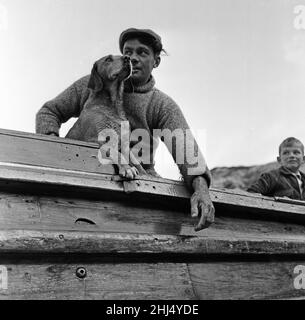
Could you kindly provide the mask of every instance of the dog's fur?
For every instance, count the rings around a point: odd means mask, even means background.
[[[123,101],[124,81],[129,78],[132,72],[132,66],[129,57],[117,56],[110,55],[100,59],[94,64],[89,81],[88,86],[90,90],[90,95],[78,119],[66,136],[67,138],[91,142],[97,142],[102,130],[107,129],[113,129],[120,138],[121,121],[128,121],[123,106]],[[119,169],[119,174],[124,177],[132,179],[136,177],[139,173],[144,175],[145,171],[132,153],[129,152],[131,165],[125,164],[130,162],[125,160],[122,154],[128,154],[126,150],[129,150],[129,137],[123,141],[128,141],[128,145],[119,142],[121,154],[114,145],[111,149],[110,155],[116,155],[115,159],[121,159],[117,165]],[[100,136],[101,140],[106,140],[107,137]]]

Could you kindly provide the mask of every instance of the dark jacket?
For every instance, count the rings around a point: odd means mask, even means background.
[[[252,192],[259,193],[266,196],[277,196],[282,197],[286,196],[292,199],[305,200],[305,175],[301,172],[300,172],[303,185],[303,192],[302,194],[296,177],[285,167],[281,167],[266,173],[262,174],[257,182],[252,185],[247,191]]]

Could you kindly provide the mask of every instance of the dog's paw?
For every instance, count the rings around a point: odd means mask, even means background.
[[[125,168],[127,167],[121,167],[119,171],[119,175],[128,179],[135,179],[138,175],[139,173],[136,167],[131,167]]]

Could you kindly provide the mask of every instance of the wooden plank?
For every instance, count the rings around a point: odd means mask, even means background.
[[[97,145],[93,144],[76,143],[62,138],[53,138],[42,136],[36,139],[34,135],[9,135],[1,133],[0,136],[0,144],[1,148],[0,159],[1,162],[15,163],[38,166],[88,172],[113,174],[114,172],[113,166],[109,165],[101,165],[97,159],[98,153],[98,149]]]
[[[0,254],[22,253],[33,254],[50,254],[59,253],[64,254],[68,253],[79,254],[119,254],[123,253],[152,254],[162,254],[185,255],[196,254],[202,257],[210,255],[222,255],[226,256],[233,255],[251,255],[255,256],[272,255],[305,255],[305,240],[303,236],[286,237],[284,240],[279,237],[271,237],[267,239],[262,239],[259,235],[250,238],[247,234],[236,238],[219,237],[215,236],[199,237],[176,236],[156,234],[144,234],[127,232],[115,233],[106,232],[102,233],[94,232],[67,231],[27,230],[0,230]]]
[[[81,200],[77,198],[68,198],[33,196],[17,194],[4,193],[0,193],[0,229],[6,230],[19,228],[28,229],[69,230],[85,230],[119,232],[160,233],[179,234],[180,230],[184,233],[189,233],[193,228],[190,214],[173,210],[163,210],[151,204],[144,205],[142,204],[135,205],[130,201],[122,201],[118,202],[114,201]]]
[[[266,210],[271,211],[297,213],[301,215],[305,215],[305,210],[304,205],[300,205],[297,201],[294,202],[291,198],[291,201],[286,201],[282,202],[280,197],[277,197],[278,203],[274,198],[246,192],[247,191],[237,191],[221,189],[222,190],[211,189],[212,200],[219,203],[223,203],[227,205],[238,206],[243,207],[249,209],[254,209],[258,211],[264,211]]]
[[[107,200],[92,200],[46,196],[35,196],[6,193],[0,193],[0,230],[13,230],[17,229],[32,230],[77,230],[81,231],[126,233],[127,232],[143,234],[160,234],[199,237],[216,237],[229,240],[233,238],[258,238],[267,240],[277,238],[284,240],[303,236],[305,232],[305,226],[296,224],[237,218],[222,216],[216,218],[215,222],[209,228],[195,233],[193,224],[197,221],[191,218],[189,212],[161,207],[152,203],[145,204],[141,203],[137,204],[127,199],[121,201]]]
[[[13,164],[23,164],[38,168],[44,167],[71,170],[75,170],[83,172],[109,174],[113,175],[115,172],[112,165],[101,165],[97,157],[99,148],[98,144],[63,138],[58,137],[4,129],[0,129],[0,146],[3,151],[0,155],[0,163]],[[150,176],[149,180],[154,180],[166,182],[175,183],[174,180],[159,178]],[[181,185],[178,180],[176,184]],[[147,180],[144,176],[142,179]],[[123,180],[119,178],[118,181]]]
[[[86,257],[78,257],[77,261],[69,259],[69,256],[55,258],[49,261],[41,257],[36,257],[19,259],[15,257],[0,257],[0,264],[6,267],[8,271],[8,290],[0,290],[0,300],[25,299],[33,300],[38,299],[77,299],[82,300],[91,299],[113,299],[117,300],[124,299],[140,299],[144,300],[155,299],[159,300],[177,299],[181,300],[198,299],[206,300],[211,299],[233,300],[264,299],[305,299],[304,289],[295,289],[294,283],[297,275],[293,269],[298,265],[305,265],[305,260],[287,261],[233,261],[187,262],[158,262],[154,263],[145,261],[137,262],[120,261],[114,262],[106,262],[93,260],[89,264]],[[76,271],[80,268],[85,268],[86,278],[79,278]]]
[[[69,139],[61,137],[57,137],[52,135],[46,135],[27,132],[13,130],[5,129],[0,128],[0,135],[3,135],[2,139],[5,139],[5,137],[17,137],[27,139],[37,140],[48,141],[66,144],[70,144],[80,146],[90,147],[94,148],[98,148],[98,144],[96,143],[86,142],[77,140]]]
[[[305,266],[305,260],[302,261],[251,262],[230,262],[192,263],[188,264],[189,270],[195,293],[198,299],[223,299],[227,300],[234,299],[280,299],[305,298],[305,289],[296,290],[294,286],[294,280],[298,274],[294,274],[294,269],[297,265],[301,265]]]
[[[38,185],[38,190],[47,190],[48,186],[57,186],[58,193],[63,188],[67,190],[78,190],[80,197],[82,190],[86,190],[87,193],[91,191],[114,191],[118,194],[127,193],[144,200],[151,201],[158,199],[164,202],[175,204],[174,199],[179,201],[176,205],[185,207],[189,202],[190,194],[182,182],[178,182],[165,179],[151,179],[148,177],[132,181],[125,181],[118,177],[109,174],[91,173],[55,168],[44,168],[40,166],[35,166],[5,163],[0,163],[0,184],[4,189],[7,188],[7,183],[12,184],[15,189],[15,183],[22,183],[22,187],[26,192],[29,188],[29,185],[34,184]],[[301,223],[305,223],[305,207],[289,203],[276,202],[271,198],[243,192],[235,192],[224,190],[215,190],[211,189],[211,197],[219,215],[233,213],[234,216],[239,212],[248,217],[264,216],[268,218],[277,220],[281,218],[286,221],[296,221]]]
[[[235,211],[237,208],[244,213],[254,216],[258,213],[272,217],[271,212],[276,213],[276,217],[293,218],[299,218],[299,221],[305,221],[305,207],[304,209],[305,202],[283,199],[279,197],[276,197],[277,203],[274,198],[246,192],[247,191],[236,191],[223,189],[219,190],[211,188],[210,191],[211,199],[215,205],[219,204],[224,205],[228,208],[232,207]],[[172,183],[168,181],[164,183],[162,180],[152,182],[139,179],[135,181],[128,181],[124,182],[125,186],[128,186],[128,192],[141,195],[144,194],[150,194],[161,195],[165,197],[180,198],[189,198],[190,194],[181,181],[179,185],[178,183]],[[287,215],[284,213],[290,213]]]
[[[0,290],[0,300],[15,299],[38,300],[67,299],[85,300],[100,299],[122,299],[126,300],[131,299],[141,299],[145,300],[154,299],[178,299],[185,300],[194,298],[193,290],[189,278],[187,269],[185,263],[126,263],[122,264],[108,263],[104,264],[100,263],[88,263],[82,260],[78,264],[65,262],[59,262],[51,264],[43,261],[27,261],[29,262],[22,261],[18,264],[8,263],[5,264],[8,270],[8,290]],[[82,279],[76,276],[76,270],[81,267],[86,269],[87,276]]]
[[[121,181],[112,179],[113,175],[112,174],[90,173],[63,169],[34,166],[6,163],[0,163],[0,180],[11,182],[20,182],[27,183],[27,186],[34,183],[44,185],[44,184],[51,185],[55,185],[59,187],[75,187],[82,188],[124,192],[123,184]]]

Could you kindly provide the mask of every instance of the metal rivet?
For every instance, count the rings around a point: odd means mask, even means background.
[[[83,279],[87,276],[87,272],[85,268],[84,267],[81,267],[77,268],[76,272],[76,276],[81,279]]]

